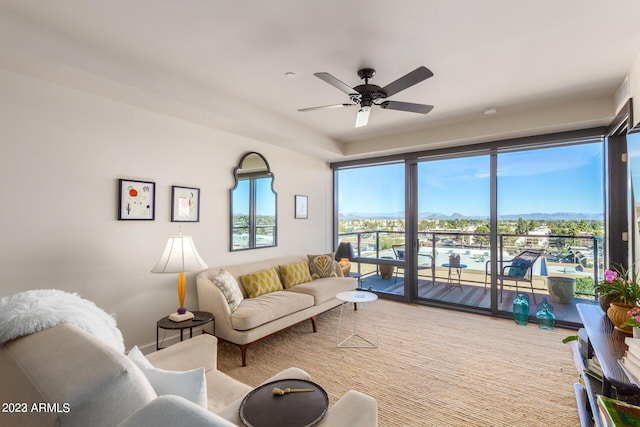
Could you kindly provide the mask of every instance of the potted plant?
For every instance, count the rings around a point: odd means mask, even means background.
[[[595,290],[605,297],[610,297],[612,302],[607,310],[607,315],[614,324],[616,330],[630,334],[632,330],[630,326],[622,326],[628,319],[628,313],[630,309],[638,305],[640,298],[640,286],[637,273],[632,269],[626,269],[621,266],[611,269],[605,270],[605,279],[595,286]]]
[[[640,338],[640,306],[636,306],[627,312],[628,320],[620,326],[625,327],[631,327],[633,331],[633,338]]]
[[[460,267],[460,261],[461,259],[459,254],[455,253],[454,253],[449,256],[449,263],[450,267],[454,267],[456,268]]]

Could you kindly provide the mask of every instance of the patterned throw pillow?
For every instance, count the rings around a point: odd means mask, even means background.
[[[220,269],[217,275],[212,279],[216,286],[223,292],[232,313],[237,308],[244,298],[237,282],[233,276],[227,271],[223,269]]]
[[[261,271],[243,276],[239,277],[249,298],[254,298],[258,296],[283,289],[282,284],[280,281],[278,274],[274,268]]]
[[[282,279],[285,290],[299,284],[312,281],[311,277],[308,263],[304,261],[300,261],[302,262],[281,266],[280,267],[280,272]]]
[[[529,261],[521,258],[515,257],[509,269],[508,275],[511,277],[523,278],[525,275],[530,265]]]
[[[312,279],[316,279],[330,277],[338,277],[336,269],[337,264],[333,257],[333,254],[325,254],[323,255],[308,255],[310,272]]]

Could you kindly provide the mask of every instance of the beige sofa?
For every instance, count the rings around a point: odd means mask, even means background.
[[[199,273],[197,277],[197,288],[199,304],[199,310],[213,313],[215,317],[215,335],[219,338],[237,345],[241,348],[242,366],[246,366],[246,352],[249,345],[265,337],[298,323],[310,319],[313,331],[317,332],[316,315],[341,305],[341,301],[334,297],[340,292],[354,290],[357,286],[357,279],[349,277],[329,277],[317,279],[282,290],[253,298],[247,298],[247,294],[240,281],[241,276],[274,268],[278,271],[283,266],[308,261],[307,256],[288,256],[269,260],[224,267],[210,268]],[[223,293],[214,282],[214,278],[223,269],[228,271],[236,280],[244,298],[238,307],[232,312]],[[339,265],[335,263],[334,268],[338,275],[342,276]],[[209,324],[204,329],[213,334],[213,327]]]
[[[60,426],[124,427],[225,426],[243,425],[238,417],[241,400],[252,388],[218,371],[216,367],[217,340],[214,336],[204,334],[148,355],[148,360],[156,367],[168,370],[184,371],[200,367],[205,367],[208,410],[181,397],[166,395],[158,397],[142,371],[128,357],[71,324],[63,324],[12,340],[4,344],[0,350],[0,400],[4,406],[0,416],[0,425],[25,427]],[[377,407],[374,399],[357,391],[349,391],[329,410],[318,426],[377,426]],[[287,378],[308,379],[308,375],[300,369],[289,368],[267,381]]]

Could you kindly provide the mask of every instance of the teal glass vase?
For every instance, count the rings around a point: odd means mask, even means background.
[[[553,313],[553,307],[547,302],[547,297],[543,297],[543,302],[538,305],[538,310],[536,314],[537,323],[539,328],[545,330],[553,330],[555,325],[555,316]]]
[[[523,326],[527,325],[529,318],[529,299],[527,294],[522,293],[518,293],[513,303],[513,311],[515,323],[519,325]]]

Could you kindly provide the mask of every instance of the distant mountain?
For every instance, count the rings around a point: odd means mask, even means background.
[[[555,213],[541,213],[519,214],[499,216],[499,219],[512,220],[517,220],[518,218],[522,218],[526,220],[603,220],[603,214],[582,213],[572,212],[559,212]]]
[[[383,213],[379,214],[361,213],[351,213],[346,215],[340,214],[339,219],[353,219],[351,220],[360,219],[404,219],[404,212],[396,212],[394,213]]]
[[[521,218],[525,220],[565,220],[569,221],[588,220],[603,220],[603,214],[568,212],[557,212],[555,213],[538,213],[499,215],[498,220],[517,220]],[[369,219],[374,220],[392,220],[404,218],[404,212],[372,214],[366,213],[353,213],[345,215],[340,215],[339,219],[344,220]],[[474,220],[488,219],[488,216],[466,216],[459,213],[455,213],[448,215],[440,213],[423,212],[419,214],[419,219],[434,220],[467,219],[476,219]]]

